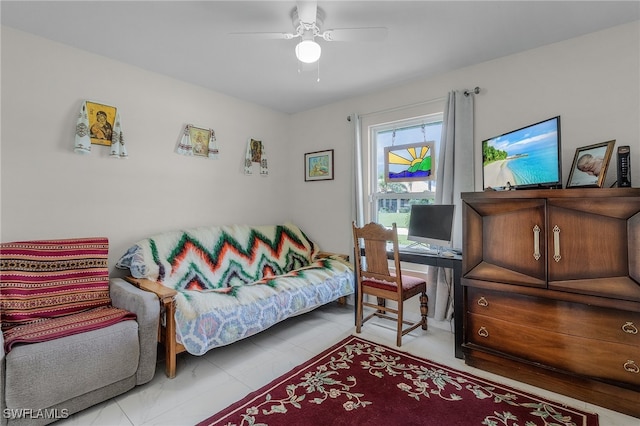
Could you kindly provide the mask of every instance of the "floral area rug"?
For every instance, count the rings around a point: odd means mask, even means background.
[[[490,381],[381,345],[351,335],[336,345],[203,422],[198,426],[211,425],[270,425],[390,425],[452,426],[459,425],[514,426],[598,426],[597,414],[587,413]]]

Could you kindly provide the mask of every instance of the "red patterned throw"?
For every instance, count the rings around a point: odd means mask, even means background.
[[[3,333],[5,346],[5,352],[9,352],[14,345],[18,343],[34,343],[52,340],[70,335],[81,333],[105,327],[126,320],[132,320],[136,319],[135,314],[115,307],[101,307],[87,311],[57,318],[47,319],[28,323],[24,325],[16,326]]]
[[[0,243],[0,317],[6,353],[16,344],[40,342],[104,327],[123,320],[135,319],[135,314],[110,306],[108,267],[108,239],[103,237]]]
[[[412,425],[451,426],[460,425],[515,426],[598,426],[597,416],[463,372],[384,346],[351,335],[336,345],[203,422],[198,426],[283,425]]]

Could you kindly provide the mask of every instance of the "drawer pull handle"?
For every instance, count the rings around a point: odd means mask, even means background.
[[[559,235],[560,233],[560,229],[556,224],[553,229],[554,237],[554,255],[553,257],[556,262],[558,262],[561,260],[560,249],[560,239]]]
[[[489,334],[488,330],[484,327],[480,327],[479,331],[478,329],[478,335],[481,337],[486,338],[490,335]],[[625,368],[626,370],[626,367]]]
[[[487,307],[489,304],[485,297],[480,297],[478,301],[477,300],[477,304],[483,307]]]
[[[540,259],[541,255],[540,250],[540,227],[536,224],[533,229],[534,235],[534,252],[533,256],[536,261]]]
[[[624,365],[624,369],[628,372],[634,373],[636,374],[640,373],[640,367],[632,360],[627,360]]]
[[[631,334],[638,334],[638,328],[632,323],[634,322],[627,322],[622,326],[622,330],[626,333]]]

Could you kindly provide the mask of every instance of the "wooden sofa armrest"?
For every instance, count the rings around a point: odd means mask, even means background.
[[[338,257],[347,262],[349,261],[349,255],[345,254],[332,252],[324,251],[320,251],[316,254],[318,258],[325,258],[335,256],[333,257]]]
[[[184,346],[176,342],[175,303],[176,290],[166,287],[157,282],[147,279],[128,276],[123,279],[141,289],[156,294],[159,300],[161,308],[159,330],[158,340],[165,345],[165,369],[166,375],[170,378],[174,378],[176,374],[176,357],[177,353],[185,351]],[[164,325],[162,320],[164,317]]]
[[[143,278],[136,278],[129,276],[124,278],[126,281],[143,290],[151,292],[156,294],[160,300],[171,299],[177,295],[177,291],[173,289],[164,286],[158,282]]]

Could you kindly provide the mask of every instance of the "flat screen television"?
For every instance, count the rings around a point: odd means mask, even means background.
[[[450,247],[452,239],[455,205],[441,204],[416,204],[411,206],[408,231],[408,240],[440,247]]]
[[[483,163],[483,189],[491,188],[498,190],[513,189],[562,188],[561,162],[561,146],[560,115],[486,140],[482,141]]]

